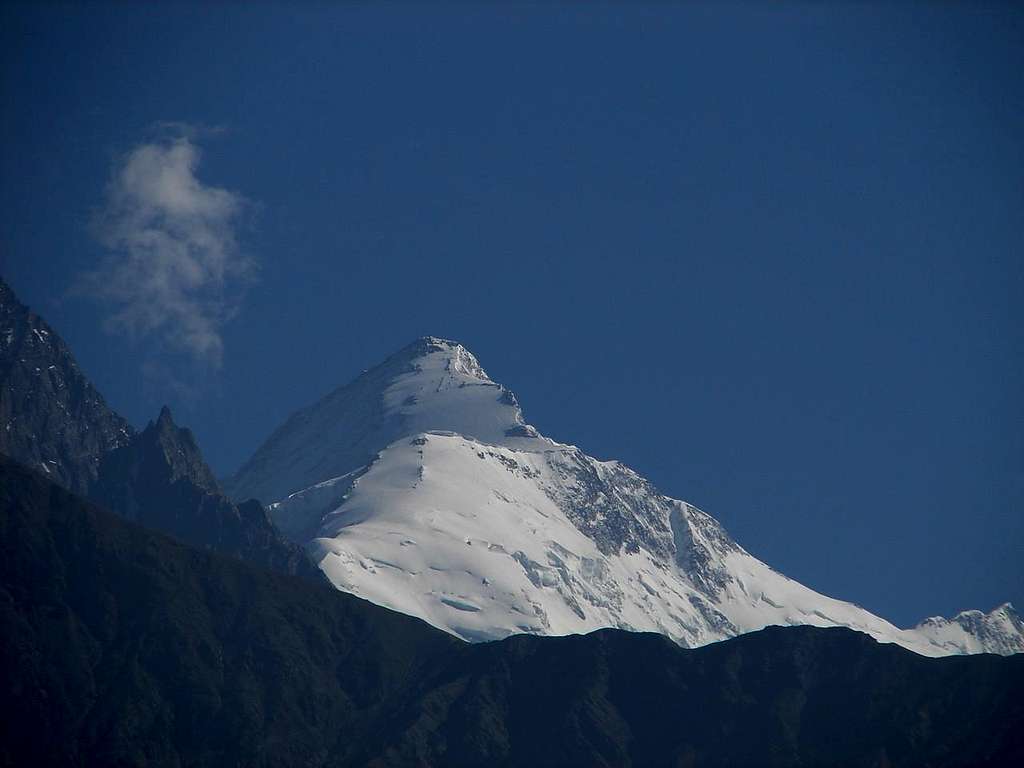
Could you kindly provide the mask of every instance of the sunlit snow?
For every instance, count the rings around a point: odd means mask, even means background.
[[[700,645],[771,625],[846,626],[927,655],[1024,651],[1024,629],[1008,604],[988,614],[969,611],[950,620],[935,618],[905,631],[853,604],[826,597],[780,574],[741,548],[712,517],[684,502],[663,496],[649,482],[618,462],[596,460],[574,447],[549,440],[525,423],[514,395],[489,378],[472,354],[454,342],[425,337],[288,420],[231,481],[232,494],[269,500],[274,521],[289,535],[305,543],[335,586],[475,642],[519,633],[568,634],[608,627],[661,632],[685,646]]]

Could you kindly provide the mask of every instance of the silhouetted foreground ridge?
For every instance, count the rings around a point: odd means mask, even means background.
[[[1024,765],[1024,656],[962,656],[928,659],[844,629],[774,628],[694,650],[682,649],[661,636],[612,631],[560,638],[514,637],[493,644],[467,645],[412,619],[331,589],[188,546],[118,518],[4,457],[0,463],[0,673],[4,686],[0,719],[0,765],[205,766],[479,765],[696,766],[743,765]]]

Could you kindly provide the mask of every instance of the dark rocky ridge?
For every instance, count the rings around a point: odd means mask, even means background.
[[[773,628],[697,649],[682,649],[661,636],[607,630],[584,636],[553,638],[519,636],[495,643],[468,646],[415,620],[345,594],[196,549],[113,516],[5,458],[0,463],[0,765],[383,766],[727,766],[1004,766],[1024,763],[1024,655],[926,658],[845,629]]]
[[[274,526],[262,505],[257,500],[248,500],[236,505],[223,495],[213,474],[205,462],[190,430],[178,427],[174,422],[169,409],[165,406],[157,419],[128,443],[112,451],[103,458],[90,494],[91,499],[127,519],[175,537],[191,545],[212,550],[279,572],[301,576],[319,583],[327,582],[301,547],[284,539]]]
[[[19,301],[10,287],[0,277],[0,452],[47,473],[55,481],[79,493],[85,493],[96,476],[100,459],[106,452],[127,443],[133,433],[132,427],[109,407],[81,370],[67,346],[46,322]]]
[[[325,579],[301,548],[287,541],[278,533],[260,502],[249,500],[236,505],[223,495],[214,475],[206,464],[190,430],[177,428],[167,408],[140,434],[110,408],[78,366],[66,344],[45,321],[18,301],[11,288],[0,278],[0,452],[42,472],[57,483],[84,496],[88,496],[123,517],[174,536],[197,547],[212,549],[268,568],[321,582]]]

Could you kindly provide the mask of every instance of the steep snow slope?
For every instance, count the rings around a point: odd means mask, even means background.
[[[234,496],[262,496],[280,529],[308,546],[335,586],[472,640],[494,639],[514,633],[564,634],[606,627],[659,631],[690,647],[775,624],[844,625],[928,655],[1024,650],[1020,621],[1007,605],[1004,620],[931,620],[912,630],[901,630],[857,606],[821,595],[773,570],[740,547],[713,518],[690,505],[660,494],[649,482],[616,461],[598,461],[576,448],[546,439],[525,423],[513,394],[490,379],[470,352],[454,342],[429,337],[418,340],[357,380],[290,418],[227,484]]]
[[[348,385],[335,390],[319,402],[292,415],[224,486],[235,498],[252,497],[268,502],[367,466],[380,450],[404,435],[439,429],[472,436],[485,441],[527,449],[553,444],[524,424],[518,404],[511,392],[490,380],[473,355],[460,346],[427,336],[416,341]]]

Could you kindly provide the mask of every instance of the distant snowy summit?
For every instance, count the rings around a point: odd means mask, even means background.
[[[912,630],[949,654],[968,653],[997,653],[1003,655],[1024,652],[1024,621],[1011,604],[1007,602],[986,614],[979,610],[964,611],[949,619],[939,616],[929,618],[919,624]]]
[[[595,460],[574,446],[555,442],[528,425],[512,392],[490,379],[474,355],[459,343],[425,336],[309,407],[294,413],[225,485],[234,498],[256,497],[269,504],[274,521],[288,536],[305,544],[335,587],[413,616],[471,641],[495,639],[516,633],[568,634],[608,627],[663,633],[684,646],[697,646],[772,625],[846,626],[926,655],[990,652],[1006,654],[1024,651],[1024,625],[1009,603],[988,614],[970,610],[952,619],[933,618],[905,631],[851,603],[826,597],[780,574],[741,548],[714,518],[689,504],[660,494],[650,482],[619,462]]]

